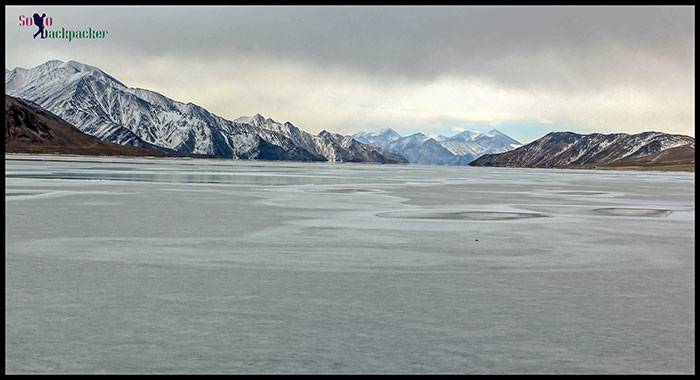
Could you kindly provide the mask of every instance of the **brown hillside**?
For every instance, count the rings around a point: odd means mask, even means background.
[[[5,153],[49,153],[87,155],[113,155],[136,156],[166,156],[165,153],[150,149],[119,145],[103,141],[82,132],[75,127],[53,114],[33,103],[6,95],[5,102]]]

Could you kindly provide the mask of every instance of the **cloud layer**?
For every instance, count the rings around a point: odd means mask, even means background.
[[[388,127],[405,133],[420,130],[430,133],[447,132],[473,124],[508,125],[547,125],[553,130],[571,130],[581,132],[635,132],[654,130],[694,135],[694,10],[690,7],[222,7],[44,7],[40,10],[23,7],[6,7],[6,68],[30,67],[50,59],[76,60],[103,68],[129,86],[149,88],[179,100],[197,103],[229,119],[258,112],[280,120],[289,120],[313,133],[325,129],[346,133]],[[32,40],[30,30],[18,27],[18,15],[29,16],[38,10],[52,16],[57,26],[109,28],[109,39],[94,41]],[[526,127],[514,134],[524,140],[539,137]]]

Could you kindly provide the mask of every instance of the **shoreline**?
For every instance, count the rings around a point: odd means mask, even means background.
[[[648,166],[587,166],[583,167],[579,166],[565,167],[533,167],[511,166],[482,166],[460,165],[428,165],[388,163],[364,162],[336,162],[324,161],[327,163],[339,164],[350,163],[355,163],[385,165],[453,167],[487,168],[528,169],[544,169],[577,170],[636,171],[647,172],[695,172],[695,164],[652,165]],[[315,162],[319,161],[266,160],[246,159],[239,159],[216,157],[168,156],[135,155],[87,154],[76,153],[22,152],[9,152],[5,151],[5,155],[25,155],[48,156],[79,157],[95,157],[136,158],[171,159],[199,159],[252,162],[260,161],[265,162],[292,162],[296,163]]]

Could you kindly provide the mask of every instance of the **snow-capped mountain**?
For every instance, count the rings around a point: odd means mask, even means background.
[[[465,130],[451,137],[441,136],[431,138],[421,133],[403,137],[391,129],[384,129],[378,132],[361,132],[351,136],[357,140],[378,146],[388,151],[399,154],[407,158],[410,163],[444,165],[466,165],[481,154],[505,152],[520,146],[519,142],[494,129],[486,133],[477,132]]]
[[[659,155],[659,153],[675,149],[675,152],[680,152],[679,147],[683,147],[683,155],[691,151],[694,157],[694,138],[688,136],[667,134],[659,132],[647,132],[631,135],[623,133],[609,134],[596,134],[583,135],[570,132],[552,132],[541,138],[519,148],[504,153],[484,155],[474,161],[469,165],[476,166],[548,167],[563,167],[608,166],[622,164],[633,165],[637,163],[653,161],[656,165],[662,165],[662,161],[677,158],[678,154]]]
[[[449,165],[454,164],[455,155],[453,154],[434,139],[420,133],[415,134],[397,139],[384,146],[385,150],[399,154],[405,157],[411,163],[427,165]]]
[[[463,131],[458,133],[447,139],[457,139],[467,141],[473,140],[477,137],[482,134],[481,132],[466,130]],[[494,131],[496,130],[491,130]]]
[[[475,158],[488,153],[499,153],[514,149],[522,145],[518,141],[495,129],[493,129],[485,133],[466,130],[459,133],[449,138],[448,137],[439,142],[446,148],[456,155],[465,155],[469,154],[475,157]]]
[[[370,144],[381,147],[385,146],[393,141],[403,137],[391,128],[386,128],[376,132],[361,132],[351,136],[356,140],[362,143]]]
[[[471,139],[475,142],[486,149],[478,154],[493,153],[499,153],[508,151],[516,148],[522,146],[520,142],[495,129],[493,129],[485,133],[480,133]]]
[[[74,62],[63,62],[55,60],[47,62],[32,69],[17,68],[10,71],[6,70],[5,92],[9,95],[25,99],[35,103],[79,127],[82,131],[106,141],[127,145],[132,145],[140,147],[151,147],[151,144],[140,138],[130,130],[104,117],[105,111],[89,94],[100,90],[105,87],[111,87],[126,88],[122,83],[93,67]],[[98,84],[93,88],[92,83]],[[71,104],[81,105],[76,107]],[[94,106],[95,111],[90,110]]]
[[[329,134],[312,135],[299,129],[288,122],[283,124],[259,115],[241,118],[231,121],[218,116],[195,104],[179,102],[152,91],[136,88],[130,88],[98,68],[73,61],[64,62],[52,60],[31,69],[18,68],[6,71],[5,94],[32,101],[76,126],[82,131],[106,141],[134,146],[172,150],[180,153],[244,159],[254,158],[259,159],[317,161],[343,161],[348,160],[392,163],[407,161],[394,154],[388,154],[373,146],[359,143],[343,145],[328,139]]]

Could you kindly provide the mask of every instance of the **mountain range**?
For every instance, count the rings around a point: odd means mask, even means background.
[[[258,114],[229,120],[214,114],[195,104],[179,102],[153,91],[129,87],[98,68],[74,61],[65,62],[53,60],[29,69],[6,70],[5,90],[6,94],[6,151],[49,152],[82,152],[86,154],[107,154],[215,157],[241,159],[392,163],[489,166],[580,168],[593,167],[664,167],[690,165],[694,168],[695,141],[693,137],[655,132],[646,132],[632,135],[623,133],[582,135],[571,132],[553,132],[525,145],[494,129],[487,132],[463,131],[451,137],[439,136],[433,138],[421,133],[404,136],[389,128],[374,132],[363,132],[348,136],[325,131],[313,136],[289,122],[281,123]]]
[[[52,60],[30,69],[18,68],[6,71],[5,94],[30,101],[72,124],[84,133],[108,142],[156,150],[169,154],[194,155],[240,159],[254,159],[351,162],[407,163],[402,156],[384,151],[380,148],[362,143],[345,136],[326,131],[313,135],[298,128],[289,122],[281,123],[257,114],[251,117],[243,117],[232,121],[216,115],[195,104],[176,101],[153,91],[128,87],[115,78],[96,67],[73,61]]]
[[[466,130],[451,137],[441,136],[432,138],[422,133],[417,133],[403,137],[393,129],[388,128],[375,132],[362,132],[349,136],[356,140],[367,144],[371,144],[390,152],[402,155],[411,163],[430,165],[466,165],[483,154],[505,152],[521,146],[518,141],[495,129],[489,131],[485,133]]]
[[[624,133],[606,134],[597,133],[585,135],[569,132],[552,132],[535,141],[513,150],[498,154],[485,154],[469,164],[475,166],[527,167],[542,168],[581,168],[604,167],[650,167],[694,165],[695,159],[695,139],[688,136],[658,132],[646,132],[632,135]]]

